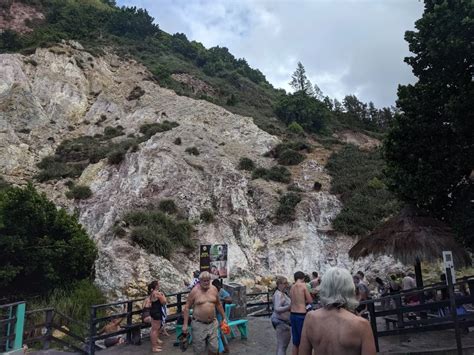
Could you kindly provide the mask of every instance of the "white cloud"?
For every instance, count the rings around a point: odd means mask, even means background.
[[[236,58],[245,58],[251,66],[262,71],[274,86],[289,89],[288,83],[298,61],[302,62],[311,81],[319,86],[324,94],[341,99],[347,94],[355,94],[363,101],[372,101],[378,106],[386,106],[395,104],[397,85],[415,81],[409,68],[402,59],[409,54],[407,43],[403,40],[405,30],[413,29],[414,21],[421,17],[423,6],[422,2],[410,0],[317,0],[310,1],[224,0],[205,1],[201,0],[117,0],[119,5],[145,7],[163,30],[170,33],[181,32],[186,34],[189,39],[201,42],[207,47],[226,46]]]

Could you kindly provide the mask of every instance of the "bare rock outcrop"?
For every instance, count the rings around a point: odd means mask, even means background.
[[[146,282],[154,278],[161,279],[165,291],[177,291],[198,265],[197,250],[189,255],[180,250],[169,260],[146,252],[129,241],[114,234],[114,225],[126,213],[166,198],[173,199],[189,220],[195,221],[195,243],[225,243],[229,245],[231,277],[252,286],[257,280],[278,274],[289,276],[297,269],[323,271],[333,265],[344,265],[349,268],[375,269],[384,272],[400,267],[387,257],[355,264],[348,259],[347,252],[355,240],[332,232],[331,222],[341,209],[341,202],[329,192],[330,178],[323,167],[329,152],[320,149],[299,166],[292,168],[293,180],[304,192],[296,210],[296,221],[286,224],[274,224],[273,219],[280,195],[286,188],[285,184],[250,179],[250,173],[236,169],[241,157],[248,157],[264,168],[275,164],[275,160],[262,156],[280,141],[258,128],[250,118],[236,115],[206,101],[179,96],[149,80],[150,75],[144,67],[131,60],[123,60],[109,53],[98,58],[83,50],[79,43],[71,42],[46,49],[40,47],[33,55],[0,54],[0,172],[9,181],[20,184],[33,177],[38,171],[36,164],[44,157],[52,154],[62,140],[88,135],[101,134],[105,126],[122,126],[126,134],[137,134],[142,124],[175,121],[180,125],[169,131],[158,133],[140,145],[137,151],[128,153],[119,165],[110,165],[104,160],[88,166],[79,179],[79,183],[90,186],[93,196],[78,203],[64,198],[64,182],[47,182],[39,185],[57,204],[78,213],[80,220],[99,247],[99,258],[96,265],[96,282],[112,297],[134,296],[142,292]],[[197,222],[203,209],[214,209],[215,221],[209,224]],[[185,150],[194,146],[200,155],[190,155]],[[322,183],[319,192],[312,189],[315,181]],[[177,138],[181,139],[181,145],[175,144]]]

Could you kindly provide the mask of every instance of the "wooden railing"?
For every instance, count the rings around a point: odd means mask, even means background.
[[[470,277],[459,279],[457,283],[448,285],[441,283],[434,284],[423,288],[406,291],[373,300],[368,300],[360,303],[367,305],[367,309],[369,313],[369,318],[376,344],[377,351],[379,351],[379,337],[404,334],[451,329],[455,329],[456,333],[456,340],[458,349],[461,349],[459,329],[474,326],[474,313],[461,315],[457,315],[456,307],[469,304],[474,304],[474,278]],[[391,323],[395,325],[395,329],[378,330],[377,319],[383,317],[387,324]],[[468,283],[469,295],[455,295],[455,288]],[[428,300],[428,295],[432,294],[436,295],[439,291],[443,291],[448,298],[440,300]],[[396,308],[388,309],[376,310],[375,303],[382,302],[386,304],[394,304]],[[415,304],[404,303],[403,300],[415,297],[420,301]],[[442,310],[444,315],[439,311]]]
[[[267,292],[252,293],[246,294],[247,300],[247,306],[246,304],[248,314],[258,317],[261,316],[269,316],[273,311],[273,305],[271,299],[271,291],[265,291]]]
[[[24,332],[24,344],[31,346],[39,346],[45,350],[50,348],[51,344],[55,343],[80,353],[86,354],[86,337],[88,325],[79,321],[75,320],[53,308],[44,308],[30,311],[27,311],[25,320],[26,326]],[[75,328],[74,332],[71,328]]]
[[[88,354],[93,355],[98,348],[95,343],[100,340],[126,334],[127,342],[132,342],[133,324],[141,323],[142,305],[145,297],[136,299],[91,306],[91,309],[87,350]],[[182,314],[182,310],[187,298],[189,291],[175,293],[166,295],[167,300],[175,301],[167,304],[168,314],[166,322],[174,322]],[[113,320],[119,318],[126,318],[126,323],[121,330],[105,334],[98,334],[98,328]],[[112,314],[108,316],[98,316],[107,311]],[[151,326],[148,324],[139,324],[144,328]],[[134,321],[134,317],[139,316],[139,321]],[[120,311],[115,310],[120,309]]]

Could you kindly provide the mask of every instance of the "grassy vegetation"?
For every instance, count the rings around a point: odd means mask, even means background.
[[[297,205],[301,200],[300,194],[292,192],[290,192],[280,197],[279,201],[279,205],[275,215],[275,219],[277,223],[287,223],[295,220],[295,213],[296,213],[295,209]]]
[[[200,154],[199,150],[195,147],[189,147],[185,149],[185,152],[191,155],[198,156]]]
[[[331,156],[326,167],[333,178],[331,192],[339,195],[344,205],[342,210],[333,223],[335,230],[351,235],[364,235],[370,232],[384,220],[399,210],[400,206],[399,202],[388,190],[384,182],[383,168],[384,164],[379,151],[363,152],[353,145],[349,145]]]
[[[132,241],[150,253],[168,258],[170,258],[174,251],[179,247],[183,247],[187,250],[192,250],[194,243],[192,239],[193,228],[190,222],[184,219],[180,219],[178,216],[174,217],[165,213],[159,209],[150,208],[148,209],[135,211],[127,213],[124,217],[124,221],[132,228],[131,235]]]
[[[206,209],[201,212],[200,217],[201,220],[206,223],[211,223],[215,221],[215,218],[214,211],[213,211],[209,209]]]
[[[280,182],[285,183],[289,183],[291,180],[291,173],[286,167],[277,165],[272,167],[269,169],[261,168],[257,168],[253,171],[252,175],[252,179],[256,179],[258,178]]]
[[[87,325],[90,317],[90,306],[105,303],[106,299],[99,289],[89,280],[83,280],[73,284],[67,288],[53,290],[50,294],[41,298],[35,298],[27,301],[27,310],[32,310],[52,307],[56,310],[68,316],[73,319],[83,323]],[[55,321],[69,328],[72,332],[85,338],[88,336],[88,326],[81,326],[58,316]],[[26,330],[35,324],[40,324],[44,319],[44,313],[35,313],[34,317],[28,317],[25,326]],[[99,314],[98,316],[104,316]]]
[[[240,170],[252,171],[256,168],[255,163],[251,159],[246,157],[242,157],[239,161],[238,168]]]
[[[138,145],[147,140],[156,133],[170,130],[179,125],[175,122],[165,121],[161,123],[144,124],[140,128],[141,136],[137,137],[133,136],[129,136],[125,137],[122,126],[113,127],[109,126],[104,128],[104,134],[97,134],[93,136],[84,136],[63,141],[57,148],[54,155],[43,158],[38,165],[40,171],[36,178],[40,182],[54,179],[71,178],[75,178],[81,175],[82,171],[91,163],[96,163],[102,159],[107,158],[108,163],[113,165],[121,163],[128,151],[134,152],[138,150]],[[112,139],[123,135],[124,137],[120,140]]]
[[[92,192],[90,188],[88,186],[80,185],[73,185],[70,190],[66,192],[66,196],[70,199],[75,199],[77,200],[86,199],[92,196]]]

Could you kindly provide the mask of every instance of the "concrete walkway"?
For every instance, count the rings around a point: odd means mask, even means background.
[[[454,330],[446,330],[448,331],[426,332],[401,336],[395,336],[379,338],[379,342],[381,354],[417,354],[421,355],[442,354],[446,355],[457,354],[455,346]],[[276,342],[275,333],[271,324],[269,318],[257,318],[249,317],[249,339],[245,340],[237,338],[230,341],[230,354],[235,355],[271,355],[275,354],[276,348]],[[115,354],[120,355],[125,355],[152,354],[149,339],[145,339],[141,346],[125,345],[121,345],[106,349],[96,353],[99,355],[111,355]],[[189,347],[187,351],[183,353],[178,347],[173,346],[175,339],[175,334],[171,333],[170,337],[163,337],[164,342],[163,350],[160,354],[166,355],[193,354],[192,347]],[[462,343],[465,350],[463,354],[474,354],[474,330],[469,333],[462,336]],[[52,350],[48,352],[29,352],[29,354],[43,354],[54,355],[65,354]],[[287,354],[291,354],[291,342]],[[379,324],[380,328],[384,325]]]
[[[448,329],[447,331],[427,332],[414,334],[410,335],[385,337],[379,339],[381,354],[456,354],[454,331]],[[230,354],[237,355],[271,355],[275,354],[276,348],[276,342],[275,333],[271,324],[269,318],[250,318],[249,319],[249,340],[241,340],[237,338],[230,341]],[[149,340],[148,339],[140,346],[121,345],[102,351],[97,354],[115,354],[119,355],[132,354],[152,354]],[[172,345],[175,340],[174,333],[168,338],[161,338],[165,341],[162,354],[171,355],[183,354],[179,348]],[[474,331],[462,336],[463,349],[472,348],[465,354],[474,354]],[[184,354],[192,354],[193,354],[191,346]],[[291,342],[287,352],[287,354],[291,354]]]

